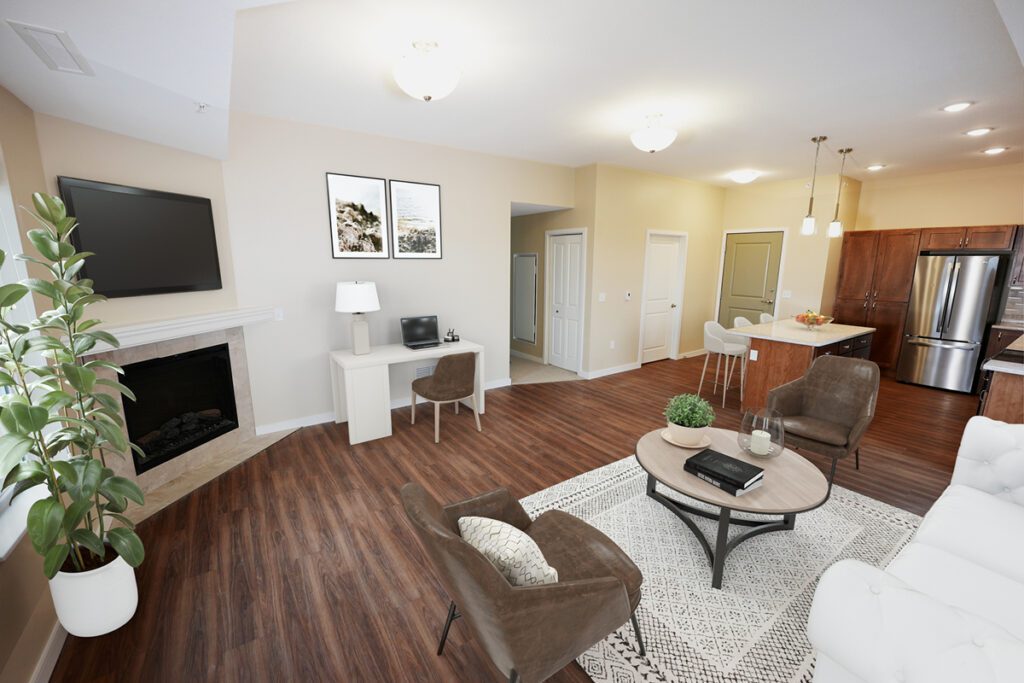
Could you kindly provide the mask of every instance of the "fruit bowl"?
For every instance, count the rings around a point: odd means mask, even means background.
[[[830,316],[821,315],[812,311],[807,312],[795,315],[794,320],[798,323],[805,326],[809,330],[813,330],[833,322],[834,318]]]

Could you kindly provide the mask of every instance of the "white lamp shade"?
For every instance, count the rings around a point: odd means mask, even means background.
[[[460,80],[460,72],[451,59],[433,43],[415,43],[413,51],[400,59],[393,68],[393,77],[401,89],[411,97],[429,102],[444,98],[454,90]]]
[[[812,216],[808,216],[803,219],[803,221],[800,232],[801,235],[809,236],[816,234],[816,219]]]
[[[640,150],[651,153],[657,152],[665,149],[673,143],[677,136],[677,131],[663,126],[650,126],[633,132],[630,137],[634,146]]]
[[[374,282],[350,281],[352,282],[337,282],[335,310],[342,313],[362,313],[380,310],[379,300]]]
[[[836,220],[831,222],[828,227],[827,236],[830,238],[837,238],[841,237],[843,233],[843,229],[841,221]]]

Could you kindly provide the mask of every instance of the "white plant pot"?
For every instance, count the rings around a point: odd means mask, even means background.
[[[700,445],[707,435],[709,427],[693,428],[686,427],[668,422],[669,435],[672,441],[678,445],[686,447],[696,447]]]
[[[78,573],[59,572],[49,583],[52,598],[59,621],[66,631],[75,636],[90,637],[102,635],[115,630],[129,621],[135,613],[138,602],[138,593],[134,570],[119,555],[115,560],[97,569]]]

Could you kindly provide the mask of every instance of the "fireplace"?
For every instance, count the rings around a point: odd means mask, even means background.
[[[130,440],[141,448],[145,455],[133,452],[135,474],[140,474],[217,437],[239,427],[228,344],[222,344],[184,353],[125,365],[123,383],[135,393],[137,401],[124,400],[125,421]]]

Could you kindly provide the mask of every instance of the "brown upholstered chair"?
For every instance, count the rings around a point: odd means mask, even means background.
[[[443,508],[422,486],[410,482],[402,488],[401,495],[408,517],[451,598],[451,602],[437,652],[441,656],[452,621],[462,616],[497,668],[513,682],[531,683],[545,680],[630,619],[642,654],[646,654],[634,612],[640,601],[642,573],[630,559],[609,537],[577,518],[558,510],[547,511],[533,521],[506,488],[499,489]],[[527,533],[538,545],[548,563],[558,571],[559,582],[543,585],[513,586],[486,557],[459,536],[458,519],[464,516],[480,516],[501,520]]]
[[[838,459],[854,454],[857,469],[859,469],[859,444],[874,416],[880,376],[878,366],[869,360],[828,355],[815,359],[803,378],[784,384],[769,391],[767,407],[782,414],[786,445],[806,449],[832,458],[831,482]]]
[[[482,430],[475,395],[476,354],[469,352],[441,357],[432,375],[414,380],[412,386],[411,421],[415,425],[417,396],[421,396],[434,403],[434,442],[439,443],[440,423],[440,406],[446,403],[455,403],[455,413],[459,414],[459,401],[470,398],[478,432]]]

